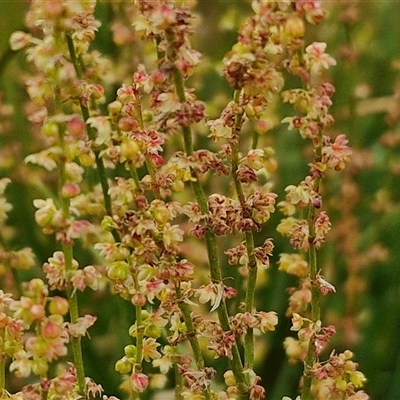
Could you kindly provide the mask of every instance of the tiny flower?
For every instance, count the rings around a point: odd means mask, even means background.
[[[182,242],[183,238],[184,230],[180,229],[178,225],[172,225],[172,227],[169,223],[165,223],[167,224],[163,227],[162,233],[163,231],[163,239],[165,246],[167,249],[171,249],[176,245]]]
[[[97,135],[95,140],[94,143],[95,145],[99,146],[103,144],[108,143],[111,137],[111,126],[110,122],[107,117],[101,116],[97,116],[99,117],[92,117],[87,120],[87,124],[88,124],[97,131]]]
[[[28,377],[31,373],[32,361],[27,358],[21,358],[16,360],[15,360],[11,363],[9,367],[9,371],[15,373],[16,376],[19,377],[23,378]]]
[[[31,248],[25,248],[18,251],[13,252],[11,253],[10,264],[12,267],[16,269],[27,270],[29,269],[35,265],[35,256]]]
[[[304,322],[304,318],[299,315],[300,314],[294,313],[293,312],[292,319],[292,326],[290,329],[290,330],[295,331],[299,331],[302,326]]]
[[[86,390],[87,398],[97,397],[101,395],[104,391],[101,385],[96,384],[91,378],[85,378]]]
[[[143,342],[143,356],[146,361],[149,362],[152,360],[161,358],[161,354],[157,351],[157,347],[159,347],[161,343],[157,343],[155,339],[153,338],[145,338]]]
[[[289,274],[294,275],[300,277],[305,277],[307,274],[309,269],[308,264],[302,257],[300,254],[290,254],[284,253],[280,254],[280,258],[278,262],[279,266],[279,270],[287,272]]]
[[[70,335],[77,338],[78,337],[85,336],[87,332],[88,328],[89,328],[94,324],[97,319],[97,317],[89,315],[85,315],[84,317],[81,317],[77,319],[76,323],[66,323],[66,326]]]
[[[317,75],[321,73],[323,69],[327,69],[331,66],[336,65],[336,60],[324,52],[328,44],[321,42],[315,42],[306,47],[306,54],[304,55],[304,59],[306,63],[307,67],[313,75]]]
[[[317,274],[316,278],[316,282],[319,290],[321,294],[325,295],[333,293],[337,292],[336,291],[335,287],[324,279],[320,274]]]
[[[260,324],[259,328],[261,332],[266,333],[268,331],[274,331],[275,327],[278,323],[278,317],[276,312],[271,311],[269,312],[259,312],[257,316],[260,322]]]
[[[227,139],[231,138],[232,134],[232,127],[226,125],[224,120],[222,119],[215,119],[217,120],[207,122],[207,125],[211,126],[210,127],[210,132],[209,137],[210,137],[215,141],[217,141],[222,138]]]

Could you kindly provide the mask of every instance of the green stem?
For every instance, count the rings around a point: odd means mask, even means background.
[[[143,346],[144,332],[144,328],[142,325],[142,310],[141,306],[135,306],[136,317],[137,331],[136,343],[137,355],[137,360],[136,360],[138,364],[142,365],[143,357]]]
[[[142,369],[143,355],[143,347],[144,331],[144,327],[142,324],[142,307],[138,305],[135,305],[136,323],[136,361],[137,365],[140,365],[140,370]],[[138,293],[140,289],[136,271],[132,275],[135,284],[135,288]],[[139,370],[134,372],[140,372]]]
[[[85,395],[86,391],[85,376],[82,353],[81,346],[81,338],[71,337],[71,342],[74,364],[77,372],[77,376],[79,391],[81,395]],[[62,213],[65,221],[67,221],[71,218],[70,207],[70,199],[62,196],[62,188],[66,182],[65,160],[63,158],[60,163],[59,191],[59,195],[61,199],[61,203]],[[70,283],[68,283],[67,293],[69,301],[69,311],[71,323],[76,323],[79,317],[77,294],[73,291]],[[65,273],[68,280],[70,271],[73,271],[73,244],[63,244],[62,249],[64,256]],[[60,128],[59,138],[60,142],[60,146],[65,154],[65,148],[64,133]],[[56,106],[59,105],[56,101]]]
[[[145,155],[145,161],[146,167],[150,177],[151,181],[153,184],[156,182],[155,169],[153,165],[153,161],[151,159],[148,155]],[[135,102],[137,118],[138,118],[139,126],[143,132],[145,129],[142,110],[139,95]],[[155,187],[153,187],[153,194],[156,199],[161,199],[160,190]]]
[[[313,323],[315,323],[321,319],[320,297],[321,297],[316,281],[318,272],[317,251],[316,245],[312,242],[315,237],[315,227],[314,223],[316,215],[316,209],[310,204],[307,218],[310,238],[310,244],[308,252],[309,266],[309,276],[311,284],[311,318]],[[316,360],[316,348],[313,336],[309,343],[304,369],[304,381],[301,396],[301,400],[314,400],[311,392],[312,378],[311,368]],[[321,136],[315,146],[315,161],[318,162],[321,158],[322,138]],[[316,178],[314,185],[314,191],[319,194],[320,191],[321,178]]]
[[[310,245],[309,255],[310,278],[311,282],[311,291],[312,295],[311,306],[312,321],[315,322],[320,320],[320,295],[319,291],[317,287],[313,282],[315,281],[317,273],[317,262],[316,249],[315,245]],[[315,361],[316,348],[314,342],[313,338],[311,338],[308,348],[304,369],[304,380],[301,397],[301,400],[313,400],[313,395],[312,397],[311,390],[312,378],[311,369]],[[314,215],[314,212],[310,213]]]
[[[71,337],[71,344],[74,362],[77,373],[79,391],[81,395],[85,395],[86,389],[85,379],[85,375],[82,352],[81,345],[81,338]],[[71,323],[76,323],[79,317],[78,300],[76,294],[70,287],[67,292],[69,301],[69,311]],[[65,268],[67,276],[69,271],[72,271],[73,255],[73,251],[72,246],[68,245],[63,245],[63,250],[65,261]]]
[[[48,398],[48,391],[47,389],[43,389],[42,387],[41,392],[41,400],[47,400]]]
[[[178,301],[179,301],[179,305],[188,334],[187,336],[192,349],[195,362],[198,370],[203,371],[205,368],[205,364],[200,345],[198,340],[196,336],[196,333],[188,305],[182,301],[182,293],[179,283],[175,288]],[[206,400],[211,400],[211,394],[209,388],[205,388],[203,392]]]
[[[210,267],[210,274],[213,282],[218,283],[222,281],[222,277],[215,234],[208,228],[205,234],[206,245]],[[240,393],[247,394],[249,388],[247,383],[243,374],[243,367],[237,343],[232,346],[232,354],[231,367],[238,385]],[[191,182],[192,188],[194,192],[196,200],[203,214],[208,215],[209,211],[206,197],[199,178],[193,170],[192,174],[195,179]],[[178,69],[174,67],[173,74],[175,89],[179,100],[182,104],[186,102],[183,77]],[[223,330],[227,332],[231,330],[227,308],[225,299],[222,299],[220,305],[217,309],[218,318]],[[193,152],[193,146],[192,133],[189,126],[182,126],[183,139],[185,152],[189,157]],[[167,34],[167,39],[170,43],[173,39],[171,34]]]
[[[245,203],[245,197],[242,185],[238,177],[239,158],[239,133],[241,129],[243,114],[237,114],[235,120],[235,124],[233,128],[233,139],[231,143],[232,154],[231,159],[231,164],[232,168],[231,172],[237,196],[241,205],[243,216],[245,218],[249,217],[247,207]],[[254,304],[254,300],[257,275],[257,266],[254,254],[254,236],[252,232],[244,232],[248,261],[248,274],[249,272],[245,301],[245,308],[246,312],[252,313]],[[254,364],[254,343],[253,330],[252,328],[248,328],[245,338],[244,351],[244,357],[245,367],[252,369]],[[236,90],[234,96],[234,101],[239,104],[240,91]]]
[[[139,190],[140,190],[140,182],[137,170],[135,166],[134,165],[130,165],[129,167],[130,175],[132,178],[135,184],[136,189]]]
[[[111,200],[109,193],[109,186],[104,164],[102,159],[100,156],[100,150],[94,148],[93,150],[100,183],[102,190],[106,215],[113,216]],[[67,34],[66,37],[68,49],[77,77],[81,79],[85,71],[85,67],[82,60],[77,57],[71,36]],[[95,130],[86,122],[90,117],[89,109],[87,107],[82,101],[79,101],[82,116],[86,126],[88,137],[92,142],[95,138]],[[118,233],[113,229],[112,234],[116,242],[120,240]]]
[[[183,387],[183,378],[181,374],[179,373],[178,368],[176,363],[174,363],[174,367],[175,385],[175,400],[184,400],[182,395]]]
[[[71,337],[71,344],[74,362],[77,373],[79,391],[81,395],[85,395],[86,392],[85,375],[82,352],[81,345],[81,338]],[[76,293],[69,288],[67,292],[69,301],[69,311],[71,323],[76,323],[79,317],[78,302]],[[63,245],[63,251],[65,259],[65,268],[68,276],[68,271],[72,271],[72,246]]]

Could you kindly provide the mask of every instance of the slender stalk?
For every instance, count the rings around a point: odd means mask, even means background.
[[[81,345],[81,338],[71,337],[71,344],[75,368],[76,368],[79,391],[81,395],[85,395],[86,390],[85,375]],[[79,317],[78,299],[76,294],[70,286],[67,291],[69,303],[69,311],[71,323],[76,323]],[[68,276],[68,272],[73,270],[73,249],[72,245],[64,245],[62,247],[64,258],[66,275]],[[70,217],[70,213],[69,209],[70,203],[69,199],[62,198],[62,206],[64,218],[67,219]]]
[[[235,124],[233,128],[233,139],[231,143],[232,154],[231,159],[231,164],[232,168],[231,172],[237,196],[241,205],[243,217],[247,218],[248,211],[245,202],[245,197],[242,185],[238,177],[239,157],[239,133],[241,129],[243,114],[237,114],[235,120]],[[249,274],[247,283],[247,287],[245,301],[245,311],[251,313],[254,305],[254,299],[257,276],[257,269],[256,260],[254,254],[254,237],[252,232],[244,232],[248,261],[248,270]],[[245,367],[252,369],[254,362],[254,343],[253,330],[252,328],[248,328],[245,338],[244,351],[244,359]],[[239,103],[240,91],[235,91],[234,98],[234,102]]]
[[[142,368],[143,356],[143,349],[144,331],[144,327],[142,324],[142,307],[139,305],[135,305],[136,328],[136,363],[139,367],[141,371]],[[136,291],[139,292],[140,286],[139,288],[139,283],[137,278],[137,274],[135,271],[132,275],[134,282]],[[133,372],[138,372],[137,370]]]
[[[314,223],[316,215],[316,209],[310,204],[307,218],[310,238],[310,244],[308,252],[309,268],[309,274],[311,285],[311,292],[312,296],[311,301],[311,318],[313,323],[315,323],[321,319],[320,297],[321,297],[320,293],[316,284],[316,279],[318,271],[317,254],[317,248],[313,241],[315,234],[315,227]],[[316,358],[316,347],[312,336],[310,340],[306,357],[304,371],[304,381],[301,396],[301,400],[313,400],[313,397],[311,393],[312,377],[311,370]],[[322,138],[321,136],[315,146],[315,155],[314,157],[316,162],[320,161],[321,157]],[[314,191],[319,194],[320,188],[321,178],[316,178],[314,186]]]
[[[81,395],[85,395],[86,391],[85,376],[81,345],[81,338],[71,337],[71,344],[75,368],[76,368],[79,391]],[[67,221],[71,219],[70,206],[70,199],[62,195],[62,189],[67,180],[66,176],[65,163],[66,161],[63,156],[60,161],[59,170],[59,196],[61,200],[61,207],[64,220]],[[71,323],[76,323],[79,317],[78,302],[76,294],[72,289],[71,285],[69,282],[67,292],[69,303],[69,311]],[[65,273],[67,277],[73,269],[73,245],[63,243],[62,248],[64,256]],[[64,155],[66,152],[64,137],[65,132],[60,126],[59,133],[59,143]],[[56,110],[61,108],[59,98],[56,94],[55,106]]]
[[[106,215],[113,216],[111,200],[109,193],[109,186],[104,164],[102,159],[100,156],[100,150],[93,148],[98,175],[99,180],[102,190]],[[77,57],[71,36],[67,34],[66,37],[67,44],[72,63],[78,78],[82,78],[85,71],[85,67],[83,61]],[[85,123],[88,136],[92,142],[95,138],[95,133],[92,127],[86,122],[90,117],[89,109],[87,107],[81,100],[80,102],[80,107],[83,119]],[[114,230],[111,231],[115,241],[119,241],[119,234]]]
[[[305,362],[304,373],[304,380],[301,397],[301,400],[313,400],[313,397],[311,393],[312,376],[311,371],[312,366],[315,360],[316,348],[312,337],[310,341]],[[312,284],[311,287],[312,298],[311,303],[311,307],[312,321],[315,322],[320,320],[320,294],[315,284]],[[310,245],[309,256],[310,278],[312,283],[314,281],[317,274],[317,262],[316,249],[314,245]]]
[[[195,334],[195,330],[190,313],[188,306],[182,301],[180,301],[179,305],[185,324],[186,328],[188,332],[188,339],[192,349],[194,358],[196,365],[197,369],[201,371],[205,369],[205,364],[203,356],[201,350],[199,342]],[[178,300],[182,299],[182,293],[179,284],[175,286],[177,298]],[[205,388],[203,392],[206,400],[211,400],[211,394],[209,388]]]
[[[174,367],[175,385],[175,400],[183,400],[182,392],[183,390],[183,378],[181,374],[179,373],[178,368],[176,363],[174,363]]]
[[[77,373],[78,385],[80,394],[84,395],[86,391],[85,375],[81,344],[81,337],[76,338],[72,337],[71,339],[71,343],[74,361],[75,368]],[[70,314],[71,322],[73,323],[77,320],[79,316],[78,307],[78,303],[76,293],[69,292],[68,294],[70,309]]]
[[[151,159],[148,155],[145,155],[145,161],[146,167],[150,177],[152,183],[154,184],[156,180],[155,171],[155,169],[153,165],[153,161]],[[136,112],[139,124],[139,127],[144,131],[145,128],[144,123],[141,104],[139,98],[137,98],[135,104],[136,108]],[[159,189],[155,187],[153,187],[153,194],[156,199],[160,199],[161,197]]]
[[[140,182],[137,170],[135,166],[131,165],[129,167],[130,174],[133,180],[134,180],[135,186],[137,190],[140,190]]]
[[[205,234],[206,245],[210,267],[210,274],[213,282],[222,282],[222,277],[215,234],[208,228]],[[245,395],[248,391],[248,385],[243,374],[243,366],[237,343],[232,346],[232,354],[231,367],[238,385],[239,391]],[[209,211],[206,197],[199,178],[193,170],[192,174],[195,178],[191,183],[195,196],[197,202],[203,214],[208,215]],[[186,100],[183,78],[179,70],[175,67],[173,71],[174,82],[176,93],[180,102],[185,104]],[[219,321],[223,330],[227,332],[231,330],[227,308],[225,299],[222,299],[220,305],[217,309]],[[182,130],[184,146],[185,151],[187,155],[193,154],[193,146],[192,133],[189,126],[182,126]],[[172,40],[171,35],[166,34],[169,42]]]

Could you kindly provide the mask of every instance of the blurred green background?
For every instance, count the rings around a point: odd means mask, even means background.
[[[334,131],[346,134],[354,151],[351,165],[342,173],[329,176],[324,188],[325,206],[332,217],[333,228],[327,244],[321,251],[320,261],[325,277],[337,286],[337,294],[324,299],[324,324],[332,323],[338,328],[332,344],[339,352],[349,348],[355,351],[355,358],[368,380],[365,389],[374,400],[400,400],[400,109],[400,1],[325,1],[329,14],[327,20],[317,27],[309,27],[308,41],[324,41],[328,43],[327,51],[336,58],[338,65],[331,70],[331,79],[336,88],[332,112],[336,120]],[[20,281],[41,273],[39,266],[54,252],[55,244],[51,238],[43,236],[34,221],[32,199],[43,196],[44,187],[31,180],[28,167],[23,166],[23,159],[35,146],[30,125],[23,114],[27,99],[21,80],[28,72],[23,55],[8,50],[8,37],[15,29],[24,29],[24,16],[29,2],[0,0],[0,89],[3,103],[13,105],[14,111],[9,127],[0,133],[0,177],[10,177],[13,181],[6,193],[13,207],[8,223],[9,229],[1,233],[10,250],[30,246],[37,256],[37,270],[16,274]],[[198,97],[209,103],[210,117],[215,117],[232,93],[216,68],[236,39],[237,27],[251,9],[248,1],[199,0],[195,9],[200,17],[193,42],[195,47],[204,54],[204,65],[192,84],[198,88]],[[283,395],[295,395],[302,366],[287,364],[282,344],[283,338],[290,334],[290,320],[284,317],[287,304],[286,288],[296,282],[277,269],[276,260],[280,252],[290,251],[288,244],[274,233],[263,231],[263,237],[274,237],[276,255],[258,293],[258,308],[277,311],[281,317],[277,332],[269,335],[258,360],[257,372],[262,376],[269,400],[280,400]],[[130,341],[127,331],[132,319],[130,306],[117,299],[89,294],[83,295],[81,301],[89,310],[95,300],[99,318],[92,332],[92,340],[84,342],[87,374],[102,384],[108,393],[117,393],[120,377],[113,371],[115,360],[122,357],[122,347]],[[275,148],[279,164],[274,187],[281,199],[285,185],[298,183],[307,172],[307,148],[297,134],[280,125],[261,140]],[[110,24],[115,14],[115,3],[100,2],[96,12],[103,24],[93,46],[111,58],[119,56],[111,41]],[[272,225],[279,222],[280,216],[275,214]],[[7,115],[1,115],[1,124],[8,120]],[[1,284],[8,287],[3,278]]]

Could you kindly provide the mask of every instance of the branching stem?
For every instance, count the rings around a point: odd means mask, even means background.
[[[206,245],[210,267],[210,274],[213,282],[218,283],[222,281],[222,277],[215,234],[208,228],[205,234]],[[243,372],[243,366],[237,344],[235,343],[232,348],[232,354],[231,367],[238,385],[240,392],[244,394],[248,392],[248,387]],[[194,178],[191,183],[195,196],[196,200],[199,205],[201,212],[205,215],[209,214],[207,199],[202,186],[200,180],[195,171],[191,171]],[[182,104],[186,103],[186,97],[183,78],[179,70],[174,68],[173,73],[175,90],[179,100]],[[227,308],[225,299],[222,299],[220,305],[217,309],[219,321],[223,330],[227,332],[231,330]],[[193,154],[193,142],[191,130],[189,126],[182,126],[183,139],[185,152],[189,156]],[[167,38],[170,43],[174,39],[167,33]]]

